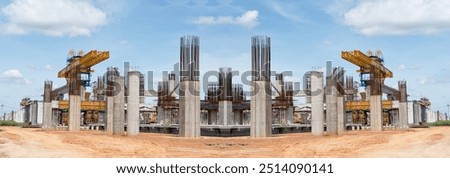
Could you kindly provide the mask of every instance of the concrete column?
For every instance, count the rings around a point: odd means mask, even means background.
[[[80,129],[81,110],[81,99],[80,95],[69,95],[69,112],[68,125],[69,131],[79,131]]]
[[[115,81],[115,87],[119,87],[115,90],[114,100],[113,123],[113,135],[123,135],[124,133],[124,123],[125,119],[124,102],[124,92],[125,94],[124,85],[124,77],[115,76],[114,83]]]
[[[168,125],[171,124],[176,124],[176,121],[172,121],[176,119],[171,118],[173,117],[172,114],[172,109],[170,108],[166,108],[168,109],[164,109],[164,124]]]
[[[52,106],[51,102],[44,102],[43,105],[43,127],[46,128],[51,128],[52,126]]]
[[[399,81],[399,89],[400,93],[399,104],[399,127],[404,129],[409,128],[408,123],[408,107],[407,96],[408,98],[407,92],[407,88],[406,81]]]
[[[199,81],[180,81],[179,117],[180,121],[179,126],[179,132],[181,137],[196,138],[200,137],[200,98],[199,94],[200,86]]]
[[[32,102],[32,104],[30,106],[30,122],[33,124],[31,125],[35,125],[37,124],[38,110],[38,106],[37,102]]]
[[[163,107],[162,106],[158,106],[157,109],[157,123],[163,125],[164,125],[165,121],[164,116],[165,116],[165,112]]]
[[[252,81],[253,90],[251,96],[250,113],[251,111],[250,118],[250,136],[254,138],[263,137],[270,137],[272,133],[272,104],[270,82],[268,81]]]
[[[235,121],[237,125],[243,125],[243,111],[241,110],[234,110],[234,121]]]
[[[346,129],[345,124],[345,101],[343,96],[338,96],[337,99],[337,133],[340,135],[344,133]]]
[[[219,121],[219,125],[228,126],[229,124],[233,124],[232,111],[232,102],[230,101],[224,100],[226,101],[219,101],[218,111]]]
[[[51,128],[52,126],[52,110],[51,97],[52,85],[52,81],[45,81],[44,86],[43,106],[43,128]]]
[[[338,134],[337,123],[337,99],[337,93],[331,90],[336,90],[333,88],[328,89],[332,92],[331,93],[326,95],[326,122],[327,134],[330,135],[336,135]]]
[[[312,134],[318,136],[322,136],[324,132],[324,101],[323,78],[323,74],[320,72],[313,72],[311,75],[311,108],[312,118],[311,124]]]
[[[80,96],[81,101],[85,101],[86,99],[85,95],[86,97],[86,88],[83,86],[81,86],[80,89],[80,94],[81,98]]]
[[[136,71],[130,71],[128,74],[128,92],[127,115],[127,135],[130,136],[134,136],[139,134],[139,89],[140,81],[139,83],[140,76],[140,72]]]
[[[288,126],[289,125],[294,123],[294,116],[293,112],[294,114],[293,108],[292,106],[288,106],[286,109],[286,113],[285,115],[287,122]]]
[[[106,101],[106,116],[105,129],[108,133],[112,134],[113,132],[113,121],[114,115],[113,117],[114,111],[114,97],[112,96],[107,96]]]
[[[374,131],[382,131],[383,125],[382,126],[383,121],[382,104],[382,99],[381,95],[371,95],[370,98],[370,116],[371,130]]]
[[[216,125],[220,124],[218,122],[218,114],[217,110],[208,110],[208,123],[211,125]]]
[[[413,104],[413,124],[415,125],[419,125],[419,124],[421,121],[421,112],[420,103],[419,105],[418,101],[414,101]]]

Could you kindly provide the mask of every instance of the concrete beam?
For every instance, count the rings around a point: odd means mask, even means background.
[[[271,86],[270,81],[252,81],[253,91],[252,89],[250,109],[251,114],[250,123],[250,136],[254,138],[265,137],[270,137],[272,133],[272,111]]]

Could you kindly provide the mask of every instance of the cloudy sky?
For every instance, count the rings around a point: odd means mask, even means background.
[[[56,86],[65,85],[65,80],[56,78],[57,72],[65,66],[68,53],[71,49],[88,51],[94,49],[110,51],[111,58],[101,64],[94,67],[94,77],[103,73],[108,66],[117,66],[122,68],[124,61],[130,61],[132,66],[142,71],[154,71],[156,78],[160,78],[162,71],[172,70],[172,65],[179,60],[179,38],[184,35],[191,34],[200,36],[201,49],[200,60],[200,68],[202,72],[224,66],[228,66],[241,71],[250,69],[250,38],[254,35],[269,35],[272,39],[272,69],[278,71],[294,71],[293,80],[299,81],[305,72],[314,68],[325,66],[325,60],[331,60],[336,65],[345,67],[352,76],[358,77],[355,72],[357,68],[340,58],[340,51],[359,49],[363,51],[380,49],[383,53],[386,66],[394,72],[394,78],[386,80],[386,84],[397,87],[397,80],[407,80],[410,100],[425,97],[431,98],[433,109],[447,111],[446,105],[450,103],[448,92],[450,85],[450,60],[447,54],[450,44],[450,1],[446,0],[301,0],[272,1],[268,0],[129,0],[0,0],[0,104],[4,105],[2,112],[19,108],[19,100],[24,97],[41,100],[44,80],[53,80]]]

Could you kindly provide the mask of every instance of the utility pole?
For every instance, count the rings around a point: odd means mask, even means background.
[[[2,104],[0,105],[1,109],[1,113],[3,113],[3,109],[4,105]],[[4,113],[3,120],[5,120],[5,115]]]
[[[448,113],[450,113],[450,104],[447,104],[448,110],[447,114]],[[447,116],[445,119],[446,120],[448,120]],[[445,115],[448,116],[448,114]]]

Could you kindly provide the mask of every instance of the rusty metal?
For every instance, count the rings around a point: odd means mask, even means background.
[[[81,110],[86,110],[84,111],[90,110],[101,111],[105,111],[106,109],[106,103],[103,101],[81,101]],[[65,100],[62,100],[58,102],[58,108],[61,109],[65,110],[69,108],[69,101]]]
[[[370,110],[370,102],[368,101],[347,101],[345,104],[346,109],[347,111],[362,110]],[[384,110],[388,110],[392,109],[393,105],[393,102],[389,100],[383,100],[382,103],[382,109]]]
[[[199,37],[197,36],[183,36],[180,40],[180,80],[183,81],[199,81]]]
[[[218,81],[219,87],[219,101],[226,101],[224,100],[231,101],[232,99],[232,69],[228,67],[224,68],[224,67],[220,68],[219,69],[219,83]]]
[[[251,43],[252,60],[252,81],[270,81],[270,75],[271,69],[270,65],[271,57],[271,41],[270,37],[266,36],[255,36],[251,38],[252,44]]]

